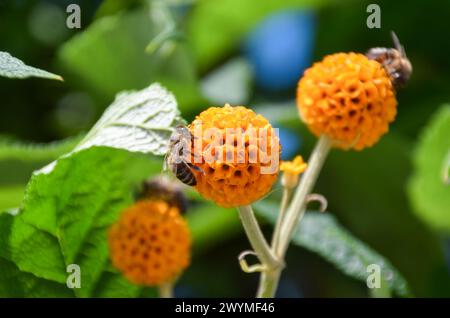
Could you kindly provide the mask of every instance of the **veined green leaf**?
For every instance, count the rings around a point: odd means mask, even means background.
[[[24,64],[22,61],[10,55],[9,53],[0,51],[0,76],[11,78],[16,78],[21,79],[31,77],[37,77],[58,80],[63,81],[62,77],[58,75]]]
[[[400,296],[410,296],[409,288],[407,283],[400,273],[395,269],[389,261],[352,235],[340,225],[330,213],[311,212],[305,214],[302,220],[295,230],[292,242],[309,250],[318,254],[333,264],[346,275],[363,281],[365,284],[369,274],[368,269],[368,265],[375,264],[380,266],[382,278],[381,283],[386,282],[390,290],[394,291]],[[256,208],[258,213],[273,223],[276,223],[277,213],[277,205],[266,202],[256,204]]]
[[[132,203],[132,191],[126,174],[128,165],[133,164],[134,156],[127,152],[105,147],[93,147],[56,160],[53,170],[47,174],[40,173],[34,174],[28,186],[20,214],[13,217],[8,214],[2,214],[1,218],[10,217],[10,224],[1,221],[0,256],[16,265],[18,271],[27,275],[18,274],[25,279],[29,274],[38,279],[34,290],[44,289],[48,283],[65,285],[67,277],[66,267],[70,264],[78,264],[81,269],[81,288],[72,290],[78,296],[85,297],[104,292],[103,287],[97,285],[104,272],[109,270],[109,255],[106,236],[108,227],[117,219],[122,209]],[[128,295],[129,289],[121,291],[117,291],[117,295]]]
[[[450,233],[450,184],[449,180],[450,158],[450,105],[443,105],[433,117],[425,129],[415,152],[414,161],[415,169],[414,174],[409,183],[409,197],[415,211],[420,218],[433,228],[442,231],[446,233]]]
[[[64,285],[40,279],[28,273],[21,272],[15,264],[1,257],[0,258],[0,266],[2,269],[2,274],[0,277],[0,297],[17,297],[21,298],[28,297],[58,297],[62,298],[67,297],[73,297],[73,290],[69,289]]]
[[[76,151],[94,146],[106,146],[119,149],[123,149],[132,152],[137,152],[148,153],[156,155],[162,155],[167,152],[168,140],[175,126],[181,122],[181,118],[177,107],[177,103],[174,96],[164,88],[158,84],[152,84],[151,86],[139,91],[125,92],[118,94],[115,100],[108,108],[96,124],[75,150]]]
[[[131,182],[148,178],[149,166],[154,174],[160,171],[160,167],[138,153],[159,155],[166,152],[167,140],[173,128],[180,120],[175,98],[157,83],[139,92],[129,92],[120,94],[94,127],[76,149],[34,173],[27,187],[24,199],[19,214],[13,217],[9,214],[0,215],[3,220],[8,217],[9,222],[0,222],[0,257],[13,264],[18,268],[13,270],[13,274],[22,277],[36,278],[37,283],[33,290],[44,291],[48,283],[57,286],[66,283],[67,276],[66,267],[71,264],[78,264],[81,269],[81,288],[72,290],[76,296],[108,295],[127,296],[134,294],[136,287],[131,284],[120,284],[122,289],[113,293],[104,289],[117,284],[117,279],[109,278],[105,281],[105,272],[111,272],[110,268],[106,233],[108,228],[117,218],[122,209],[133,203]],[[141,177],[137,178],[135,169],[130,169],[134,164],[146,166],[139,169],[142,173]],[[143,289],[137,288],[138,292],[142,293]]]

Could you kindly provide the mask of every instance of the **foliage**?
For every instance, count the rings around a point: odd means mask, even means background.
[[[405,280],[397,270],[392,266],[390,262],[345,230],[329,212],[325,213],[315,212],[310,212],[305,214],[295,231],[292,242],[309,250],[318,254],[333,264],[345,274],[362,281],[366,283],[368,275],[367,269],[369,265],[375,264],[380,266],[380,272],[382,276],[382,284],[387,283],[389,289],[401,296],[410,296],[410,292],[407,284]],[[258,212],[272,223],[276,223],[276,217],[277,205],[266,202],[257,206]]]
[[[102,102],[112,99],[118,91],[132,89],[141,89],[155,81],[159,81],[173,91],[180,101],[182,101],[181,110],[185,110],[187,106],[195,106],[200,99],[195,71],[189,59],[186,47],[180,44],[168,55],[153,54],[149,55],[145,52],[145,48],[151,39],[155,37],[160,31],[151,8],[145,7],[99,18],[83,32],[71,39],[62,46],[59,52],[59,58],[64,68],[83,82],[82,87],[100,98]]]
[[[103,284],[109,287],[111,277],[105,282],[101,279],[105,272],[109,275],[108,251],[106,239],[106,231],[110,224],[115,221],[121,210],[132,202],[131,186],[127,167],[135,163],[131,153],[144,150],[139,146],[146,145],[145,152],[158,155],[164,147],[162,140],[167,140],[158,133],[164,128],[165,133],[170,132],[170,128],[177,124],[178,111],[174,97],[163,88],[156,84],[139,92],[121,94],[105,113],[98,123],[75,150],[34,173],[27,187],[25,198],[18,215],[2,214],[1,256],[7,264],[14,263],[17,268],[11,267],[11,274],[1,278],[7,282],[17,275],[41,279],[33,289],[45,288],[49,283],[66,284],[66,266],[73,263],[79,264],[82,269],[81,280],[83,284],[81,289],[74,289],[75,295],[83,297],[92,296],[96,293],[103,293]],[[114,120],[120,120],[121,128],[118,132],[108,131],[108,125],[118,123]],[[146,125],[151,121],[154,125],[145,128],[143,137],[141,130],[136,134],[136,127]],[[128,289],[123,288],[124,295],[130,295]],[[24,285],[32,283],[25,277]],[[23,294],[28,296],[28,290],[22,289]],[[128,284],[130,289],[137,290],[134,286]],[[155,112],[150,116],[149,107]],[[18,271],[32,275],[21,275]]]
[[[7,138],[0,138],[0,160],[13,160],[32,161],[36,162],[43,161],[51,161],[64,154],[72,150],[81,139],[80,137],[72,137],[65,140],[48,143],[27,143]]]
[[[443,105],[436,113],[425,128],[422,134],[420,141],[414,154],[415,171],[410,181],[409,188],[409,198],[413,205],[418,216],[431,226],[445,233],[450,233],[450,182],[449,184],[450,168],[450,105]]]
[[[10,55],[9,53],[0,51],[0,76],[11,78],[17,78],[21,79],[31,77],[37,77],[63,81],[62,80],[62,77],[58,75],[33,67],[29,66],[25,64],[20,60]]]
[[[206,0],[201,0],[195,7],[187,26],[187,36],[191,41],[196,60],[201,70],[207,69],[231,53],[238,46],[240,42],[256,23],[260,21],[271,12],[285,8],[305,8],[318,7],[327,1],[319,0],[289,0],[285,1],[269,0],[264,1],[256,0],[247,0],[243,2],[239,0],[223,0],[219,2],[214,2]]]
[[[137,92],[124,92],[120,93],[80,144],[76,147],[75,151],[95,146],[106,146],[114,148],[127,150],[133,152],[151,153],[155,155],[162,155],[167,152],[168,140],[172,132],[174,127],[178,126],[182,121],[179,114],[175,97],[164,88],[157,84],[153,84],[147,88]]]

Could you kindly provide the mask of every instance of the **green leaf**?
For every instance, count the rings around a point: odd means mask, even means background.
[[[148,6],[143,6],[131,11],[126,11],[110,16],[106,16],[98,19],[82,32],[80,32],[63,45],[58,53],[58,57],[64,67],[69,73],[74,75],[74,80],[78,80],[83,89],[89,92],[102,102],[111,100],[117,92],[124,90],[141,89],[153,82],[160,82],[174,92],[180,102],[182,110],[190,110],[190,108],[200,108],[202,99],[198,88],[196,71],[186,45],[177,44],[173,52],[168,55],[154,54],[150,55],[145,52],[146,45],[161,31],[158,22],[159,16],[154,14]]]
[[[390,290],[394,291],[400,296],[410,296],[408,284],[398,271],[394,268],[390,262],[361,241],[355,237],[342,227],[330,213],[311,212],[305,214],[302,220],[295,230],[292,242],[309,250],[318,254],[333,264],[346,275],[362,281],[365,283],[369,274],[366,267],[371,264],[375,264],[379,265],[381,269],[382,281],[387,283]],[[277,206],[267,202],[256,204],[257,211],[274,224],[277,218]]]
[[[111,149],[105,148],[99,148],[80,152],[69,157],[59,159],[51,173],[47,174],[41,172],[35,173],[28,186],[21,213],[14,220],[9,239],[12,259],[20,269],[46,279],[65,284],[66,276],[65,267],[69,264],[76,263],[82,267],[82,280],[84,284],[81,293],[88,292],[92,283],[93,270],[101,270],[107,258],[107,253],[105,237],[103,244],[99,238],[104,234],[105,227],[113,221],[124,204],[129,203],[131,199],[127,184],[121,181],[127,157],[125,153],[118,153]],[[92,251],[91,247],[96,251],[92,256]],[[91,258],[85,256],[91,254]]]
[[[95,14],[96,19],[106,16],[111,15],[117,14],[119,12],[129,9],[129,8],[138,6],[141,2],[141,0],[130,0],[126,1],[114,0],[103,0]]]
[[[96,124],[75,150],[76,151],[94,146],[104,146],[136,152],[148,153],[156,155],[162,155],[167,152],[168,140],[175,126],[181,123],[181,118],[177,107],[177,103],[174,96],[164,88],[158,84],[153,84],[147,88],[136,92],[123,92],[117,95],[116,99],[108,108]]]
[[[242,58],[235,58],[209,74],[203,79],[201,85],[203,94],[212,104],[222,105],[226,103],[234,105],[244,105],[248,103],[251,92],[251,85],[252,75],[250,66],[246,60]]]
[[[30,274],[26,273],[20,271],[15,264],[0,257],[0,268],[2,268],[2,274],[0,277],[0,297],[18,297],[22,298],[27,297],[73,297],[73,292],[64,285],[58,284],[53,282],[40,279]]]
[[[63,81],[62,77],[58,75],[24,64],[22,61],[10,55],[9,53],[0,51],[0,76],[11,78],[16,78],[20,79],[32,77],[37,77],[56,80]]]
[[[59,141],[48,143],[32,143],[24,142],[5,137],[0,136],[0,174],[2,177],[0,183],[0,211],[14,207],[19,206],[22,200],[27,181],[34,170],[72,150],[81,139],[80,137],[74,137]]]
[[[219,1],[199,0],[193,9],[187,25],[187,36],[191,43],[197,63],[202,71],[211,67],[211,66],[227,57],[236,48],[247,33],[253,27],[266,16],[271,13],[281,9],[295,8],[317,7],[328,1],[322,0],[267,0],[263,1],[259,0],[223,0]]]
[[[450,105],[444,105],[434,115],[424,130],[414,154],[414,166],[415,170],[409,184],[408,190],[409,198],[417,215],[426,223],[431,227],[447,234],[450,234],[450,187],[449,178],[450,156]]]
[[[138,297],[142,289],[141,287],[132,284],[126,280],[123,276],[113,272],[106,271],[102,275],[98,283],[98,286],[93,295],[95,297],[107,298],[130,297]]]
[[[40,171],[34,174],[29,184],[20,214],[14,217],[8,228],[3,221],[1,225],[10,231],[0,238],[1,256],[14,263],[20,271],[30,274],[46,283],[51,282],[65,285],[67,276],[66,265],[77,264],[81,266],[81,289],[73,289],[77,296],[86,297],[92,295],[94,291],[100,292],[97,283],[109,266],[106,233],[108,228],[117,218],[122,209],[133,201],[130,185],[126,178],[127,165],[133,164],[133,158],[126,152],[104,147],[94,147],[57,160],[52,171],[48,173]]]
[[[47,143],[28,143],[7,138],[0,136],[0,160],[15,160],[35,162],[40,162],[51,161],[72,150],[81,139],[81,137],[74,137],[59,141]]]
[[[67,276],[66,267],[70,264],[78,264],[81,269],[81,288],[72,290],[76,296],[87,297],[95,294],[104,295],[130,295],[135,286],[112,293],[104,288],[115,285],[116,279],[107,279],[105,284],[105,272],[111,272],[110,268],[106,233],[111,224],[116,221],[121,210],[132,203],[132,183],[145,179],[151,171],[154,175],[161,170],[160,161],[156,165],[142,154],[162,154],[166,152],[166,144],[172,129],[180,120],[175,99],[171,94],[160,86],[156,84],[138,92],[128,92],[119,94],[116,100],[105,112],[98,122],[76,149],[34,173],[27,187],[25,196],[19,214],[11,219],[9,214],[0,214],[0,256],[16,265],[17,270],[38,279],[35,289],[40,289],[44,292],[46,284],[65,284]],[[10,222],[1,222],[6,216]]]
[[[1,186],[0,189],[0,212],[20,205],[20,203],[23,197],[24,191],[24,186],[22,185],[12,185],[8,186]]]

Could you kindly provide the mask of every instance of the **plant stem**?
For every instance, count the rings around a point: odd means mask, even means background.
[[[274,297],[275,294],[277,289],[279,280],[281,273],[281,267],[268,271],[265,271],[261,272],[260,280],[257,295],[258,298],[270,298]]]
[[[279,267],[279,262],[270,248],[262,233],[255,216],[251,206],[246,206],[242,206],[237,208],[245,231],[252,247],[255,253],[257,254],[260,261],[264,267],[268,270]]]
[[[307,168],[296,190],[291,203],[285,214],[281,223],[280,237],[272,246],[272,251],[280,261],[280,263],[284,263],[284,256],[295,229],[306,210],[306,199],[312,190],[315,184],[332,144],[331,140],[325,136],[321,136],[318,141],[309,159]],[[276,267],[274,269],[262,272],[257,297],[274,297],[278,284],[282,269],[282,267]]]
[[[306,198],[311,192],[316,182],[332,144],[331,140],[323,134],[319,139],[308,161],[308,167],[302,177],[299,185],[297,188],[291,203],[286,213],[285,220],[282,225],[281,236],[278,246],[275,246],[276,255],[279,255],[280,258],[284,258],[284,255],[289,245],[292,236],[299,221],[304,214],[306,209]]]
[[[173,282],[167,282],[160,285],[159,286],[159,294],[160,298],[173,298]]]
[[[280,209],[275,228],[273,234],[271,244],[272,247],[277,246],[280,238],[281,232],[280,234],[281,229],[285,216],[286,212],[292,192],[292,189],[288,188],[284,188],[283,191],[282,199],[280,207]]]

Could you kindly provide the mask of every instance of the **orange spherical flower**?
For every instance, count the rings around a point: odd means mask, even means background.
[[[192,135],[194,136],[191,151],[193,155],[192,163],[198,167],[198,171],[193,169],[197,181],[196,188],[205,198],[213,200],[219,205],[225,207],[234,207],[247,205],[259,199],[268,193],[277,178],[279,167],[280,148],[279,139],[268,120],[243,106],[233,107],[227,104],[223,107],[211,107],[200,114],[189,126]]]
[[[127,279],[136,284],[148,286],[155,286],[172,280],[186,268],[190,261],[190,252],[191,242],[190,233],[186,222],[179,213],[177,208],[163,201],[157,201],[143,200],[136,203],[123,212],[118,222],[113,225],[109,232],[109,244],[112,263]]]
[[[316,63],[305,72],[298,85],[297,102],[301,117],[315,135],[325,134],[334,141],[334,146],[345,149],[351,148],[358,150],[371,146],[377,142],[381,136],[388,131],[389,125],[395,118],[397,105],[394,88],[388,75],[384,68],[379,62],[372,60],[361,54],[353,53],[340,53],[327,56],[320,62]]]

